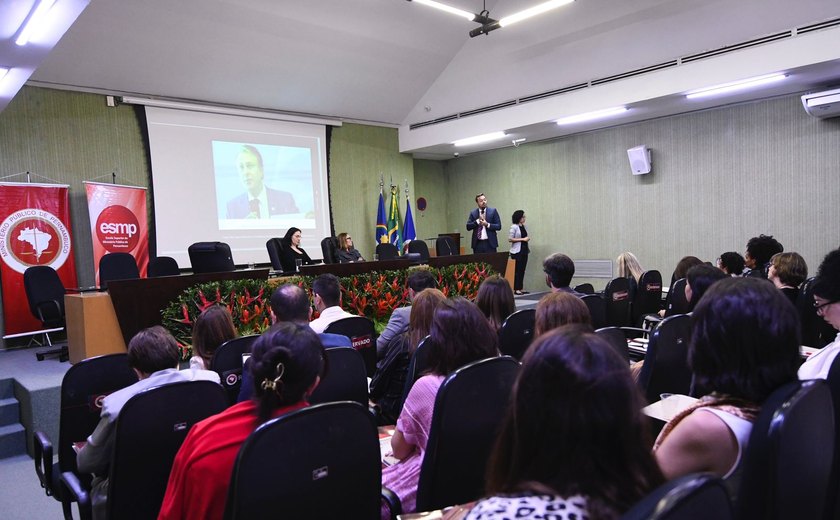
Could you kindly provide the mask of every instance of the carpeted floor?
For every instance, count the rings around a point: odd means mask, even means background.
[[[33,460],[28,455],[23,455],[6,459],[0,461],[0,506],[2,510],[0,516],[6,520],[63,520],[61,504],[51,497],[46,496],[38,481],[34,468]],[[74,516],[78,513],[74,506]]]

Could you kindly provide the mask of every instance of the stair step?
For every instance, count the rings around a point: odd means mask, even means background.
[[[3,459],[24,454],[26,453],[25,429],[22,424],[11,424],[13,425],[0,426],[0,459]]]
[[[0,399],[6,399],[4,398],[14,397],[14,379],[4,379],[0,381]]]
[[[12,425],[20,422],[20,412],[19,414],[20,406],[18,400],[12,397],[10,398],[4,398],[0,399],[0,426]]]

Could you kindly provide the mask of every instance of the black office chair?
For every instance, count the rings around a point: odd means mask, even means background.
[[[831,476],[827,490],[827,498],[826,511],[824,516],[827,520],[833,518],[840,518],[840,477],[840,356],[837,356],[832,363],[826,381],[831,393],[833,406],[835,430],[835,439],[834,443],[835,449]]]
[[[57,273],[51,266],[33,266],[25,269],[23,279],[25,292],[32,315],[40,321],[45,329],[60,328],[65,328],[65,313],[64,298],[66,291]],[[43,361],[46,355],[58,355],[60,362],[67,361],[69,357],[68,346],[64,344],[48,350],[37,352],[36,357],[38,361]],[[43,332],[44,340],[47,345],[52,346],[52,341],[48,332]]]
[[[459,248],[452,238],[448,236],[440,236],[436,239],[436,243],[435,247],[436,251],[436,256],[440,257],[443,256],[454,256],[459,255]]]
[[[362,355],[365,365],[367,377],[372,377],[376,369],[376,338],[375,325],[370,319],[359,316],[354,316],[335,321],[328,326],[324,332],[328,333],[344,335],[350,338],[352,346]]]
[[[313,404],[338,401],[354,401],[364,406],[368,406],[368,390],[366,368],[361,354],[352,347],[336,347],[325,350],[327,371],[310,397],[309,402]]]
[[[287,414],[263,424],[252,433],[241,447],[234,466],[224,516],[226,520],[292,518],[379,518],[382,497],[380,452],[376,423],[366,408],[354,402],[332,402],[315,405]],[[391,507],[392,514],[400,513],[396,499]]]
[[[428,367],[428,353],[432,341],[430,336],[426,336],[418,345],[410,359],[406,375],[403,393],[398,410],[401,411],[403,405],[413,385],[421,376],[425,372]]]
[[[629,352],[627,339],[625,333],[621,328],[615,327],[603,327],[595,330],[595,333],[607,341],[619,355],[629,363]]]
[[[604,292],[604,297],[606,304],[606,325],[622,327],[630,325],[630,303],[631,305],[629,281],[626,278],[620,277],[614,279],[607,283]]]
[[[814,307],[813,290],[814,278],[810,278],[801,285],[799,294],[796,302],[796,306],[801,320],[802,344],[815,348],[820,348],[833,341],[837,333],[835,329],[825,321],[822,317],[818,316]]]
[[[119,280],[136,279],[140,277],[138,267],[135,259],[130,253],[108,253],[100,258],[99,265],[99,284],[101,288],[106,289],[108,281]]]
[[[588,308],[593,328],[598,329],[606,326],[607,322],[606,317],[606,302],[602,296],[597,294],[585,294],[581,299]]]
[[[284,271],[281,261],[282,252],[283,248],[282,239],[274,237],[267,240],[266,245],[272,267],[275,271]]]
[[[498,333],[501,353],[520,360],[530,344],[533,338],[533,333],[535,321],[535,309],[524,309],[515,312],[508,317],[503,323]]]
[[[418,511],[429,511],[478,499],[484,494],[484,480],[486,465],[512,391],[513,384],[519,369],[519,362],[508,356],[477,361],[459,369],[447,376],[437,393],[429,436],[418,482],[416,507]]]
[[[678,314],[685,314],[689,312],[689,303],[685,296],[685,287],[688,281],[684,278],[675,281],[669,289],[668,297],[666,307],[665,317],[666,317]]]
[[[621,520],[729,520],[734,518],[733,507],[727,490],[722,480],[710,474],[695,473],[676,478],[663,484],[653,491],[621,516]]]
[[[337,238],[333,236],[322,238],[320,245],[323,257],[323,262],[326,264],[334,264],[339,262],[338,251],[339,247]]]
[[[427,245],[424,240],[416,239],[409,242],[408,247],[408,253],[410,254],[415,253],[420,255],[420,262],[427,262],[430,257],[430,253]]]
[[[180,275],[180,269],[175,259],[167,256],[163,256],[150,259],[147,269],[147,276],[150,277],[175,276]]]
[[[228,399],[228,404],[232,405],[237,402],[242,382],[243,360],[243,354],[250,353],[253,344],[259,336],[255,335],[249,335],[228,340],[218,347],[212,358],[210,369],[220,375],[221,384],[224,389]]]
[[[650,337],[644,359],[644,363],[639,375],[639,385],[649,404],[659,400],[662,393],[669,393],[689,395],[691,390],[692,374],[688,366],[688,349],[691,333],[691,322],[689,316],[684,314],[669,317],[663,320],[654,330]]]
[[[222,242],[198,242],[188,246],[188,253],[190,260],[192,269],[195,274],[223,272],[230,272],[235,270],[235,265],[229,245]]]
[[[399,258],[399,252],[396,246],[392,244],[388,243],[381,243],[376,246],[376,252],[379,260],[391,260]]]
[[[100,421],[101,405],[102,399],[109,394],[137,382],[137,374],[128,366],[127,353],[106,355],[85,359],[71,366],[63,377],[60,390],[59,433],[57,449],[58,461],[53,460],[54,450],[53,443],[43,431],[34,431],[33,438],[35,470],[41,486],[48,496],[52,496],[62,503],[65,518],[70,517],[71,497],[59,482],[60,476],[63,472],[77,473],[76,453],[73,449],[73,443],[85,441]],[[90,484],[90,476],[82,476],[81,480],[87,488]]]
[[[834,453],[835,430],[831,396],[827,383],[823,379],[790,383],[779,388],[767,398],[753,427],[743,461],[743,472],[736,505],[737,518],[744,519],[822,518],[827,501],[827,493]]]
[[[590,283],[583,283],[574,287],[574,290],[581,293],[586,294],[594,294],[594,288],[592,284]]]
[[[173,461],[190,428],[198,422],[222,411],[228,406],[224,391],[218,384],[208,381],[190,381],[162,385],[142,392],[130,398],[122,408],[116,421],[113,450],[109,467],[108,499],[106,508],[109,519],[143,519],[154,518],[158,515],[165,493]],[[62,480],[77,498],[82,519],[90,518],[90,501],[73,473],[63,473]]]
[[[638,285],[632,305],[632,325],[641,327],[643,318],[646,314],[655,314],[659,311],[662,301],[662,278],[660,272],[656,270],[644,271],[640,277]]]

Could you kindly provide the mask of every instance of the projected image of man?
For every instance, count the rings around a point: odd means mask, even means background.
[[[299,212],[292,194],[285,191],[273,189],[264,184],[264,166],[262,157],[257,148],[251,145],[243,145],[238,153],[236,163],[240,180],[245,188],[246,192],[230,200],[227,205],[227,219],[266,219],[272,216]]]

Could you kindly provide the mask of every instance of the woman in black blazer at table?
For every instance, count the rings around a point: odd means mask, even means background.
[[[302,265],[307,265],[312,263],[311,258],[300,245],[302,235],[300,228],[292,227],[288,229],[285,235],[281,240],[283,246],[280,255],[280,260],[283,271],[290,272],[297,270],[296,260],[300,260]]]

